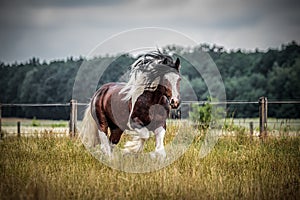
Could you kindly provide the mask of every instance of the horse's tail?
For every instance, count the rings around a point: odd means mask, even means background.
[[[88,107],[85,111],[84,117],[82,123],[81,129],[79,135],[84,145],[88,147],[93,147],[100,143],[97,124],[92,115],[91,110],[91,102]]]

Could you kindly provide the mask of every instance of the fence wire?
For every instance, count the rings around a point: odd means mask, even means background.
[[[46,107],[65,106],[69,106],[72,104],[69,102],[67,103],[3,103],[1,104],[0,102],[0,106],[5,107]],[[259,104],[259,102],[257,101],[238,101],[230,100],[228,101],[219,102],[209,101],[182,101],[181,104],[186,105],[195,104],[199,104],[199,105],[208,103],[214,105],[220,105],[233,104],[231,105],[238,104]],[[300,104],[300,101],[290,100],[291,101],[279,100],[268,100],[267,104]],[[80,106],[86,106],[90,103],[82,103],[78,102],[76,103],[72,103]]]

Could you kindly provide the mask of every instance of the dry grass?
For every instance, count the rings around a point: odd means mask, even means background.
[[[220,139],[212,152],[201,160],[198,155],[201,144],[201,137],[197,137],[186,153],[179,159],[167,167],[155,172],[140,174],[134,174],[117,171],[106,166],[90,155],[82,145],[77,140],[66,138],[59,138],[46,134],[41,138],[9,137],[0,142],[0,199],[230,199],[234,198],[253,199],[297,199],[300,195],[300,137],[270,138],[263,142],[256,140],[251,141],[246,137],[224,137]],[[171,127],[169,133],[176,129]],[[171,141],[167,136],[166,141]]]

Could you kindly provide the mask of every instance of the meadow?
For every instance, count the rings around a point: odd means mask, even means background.
[[[180,158],[170,165],[160,170],[147,173],[128,173],[112,169],[95,159],[85,148],[78,139],[66,137],[56,137],[55,132],[44,131],[39,137],[5,137],[0,143],[0,199],[231,199],[235,198],[252,199],[297,199],[300,195],[300,136],[290,137],[284,136],[276,137],[270,136],[263,141],[255,137],[251,140],[242,128],[234,137],[221,136],[210,154],[203,158],[198,157],[204,136],[203,133],[196,136],[187,151]],[[171,141],[177,126],[171,123],[167,131],[166,143]],[[153,137],[146,149],[154,145]]]

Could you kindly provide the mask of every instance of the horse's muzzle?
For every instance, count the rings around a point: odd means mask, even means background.
[[[173,98],[175,97],[171,98],[170,103],[172,109],[174,109],[178,108],[181,102],[179,98]]]

